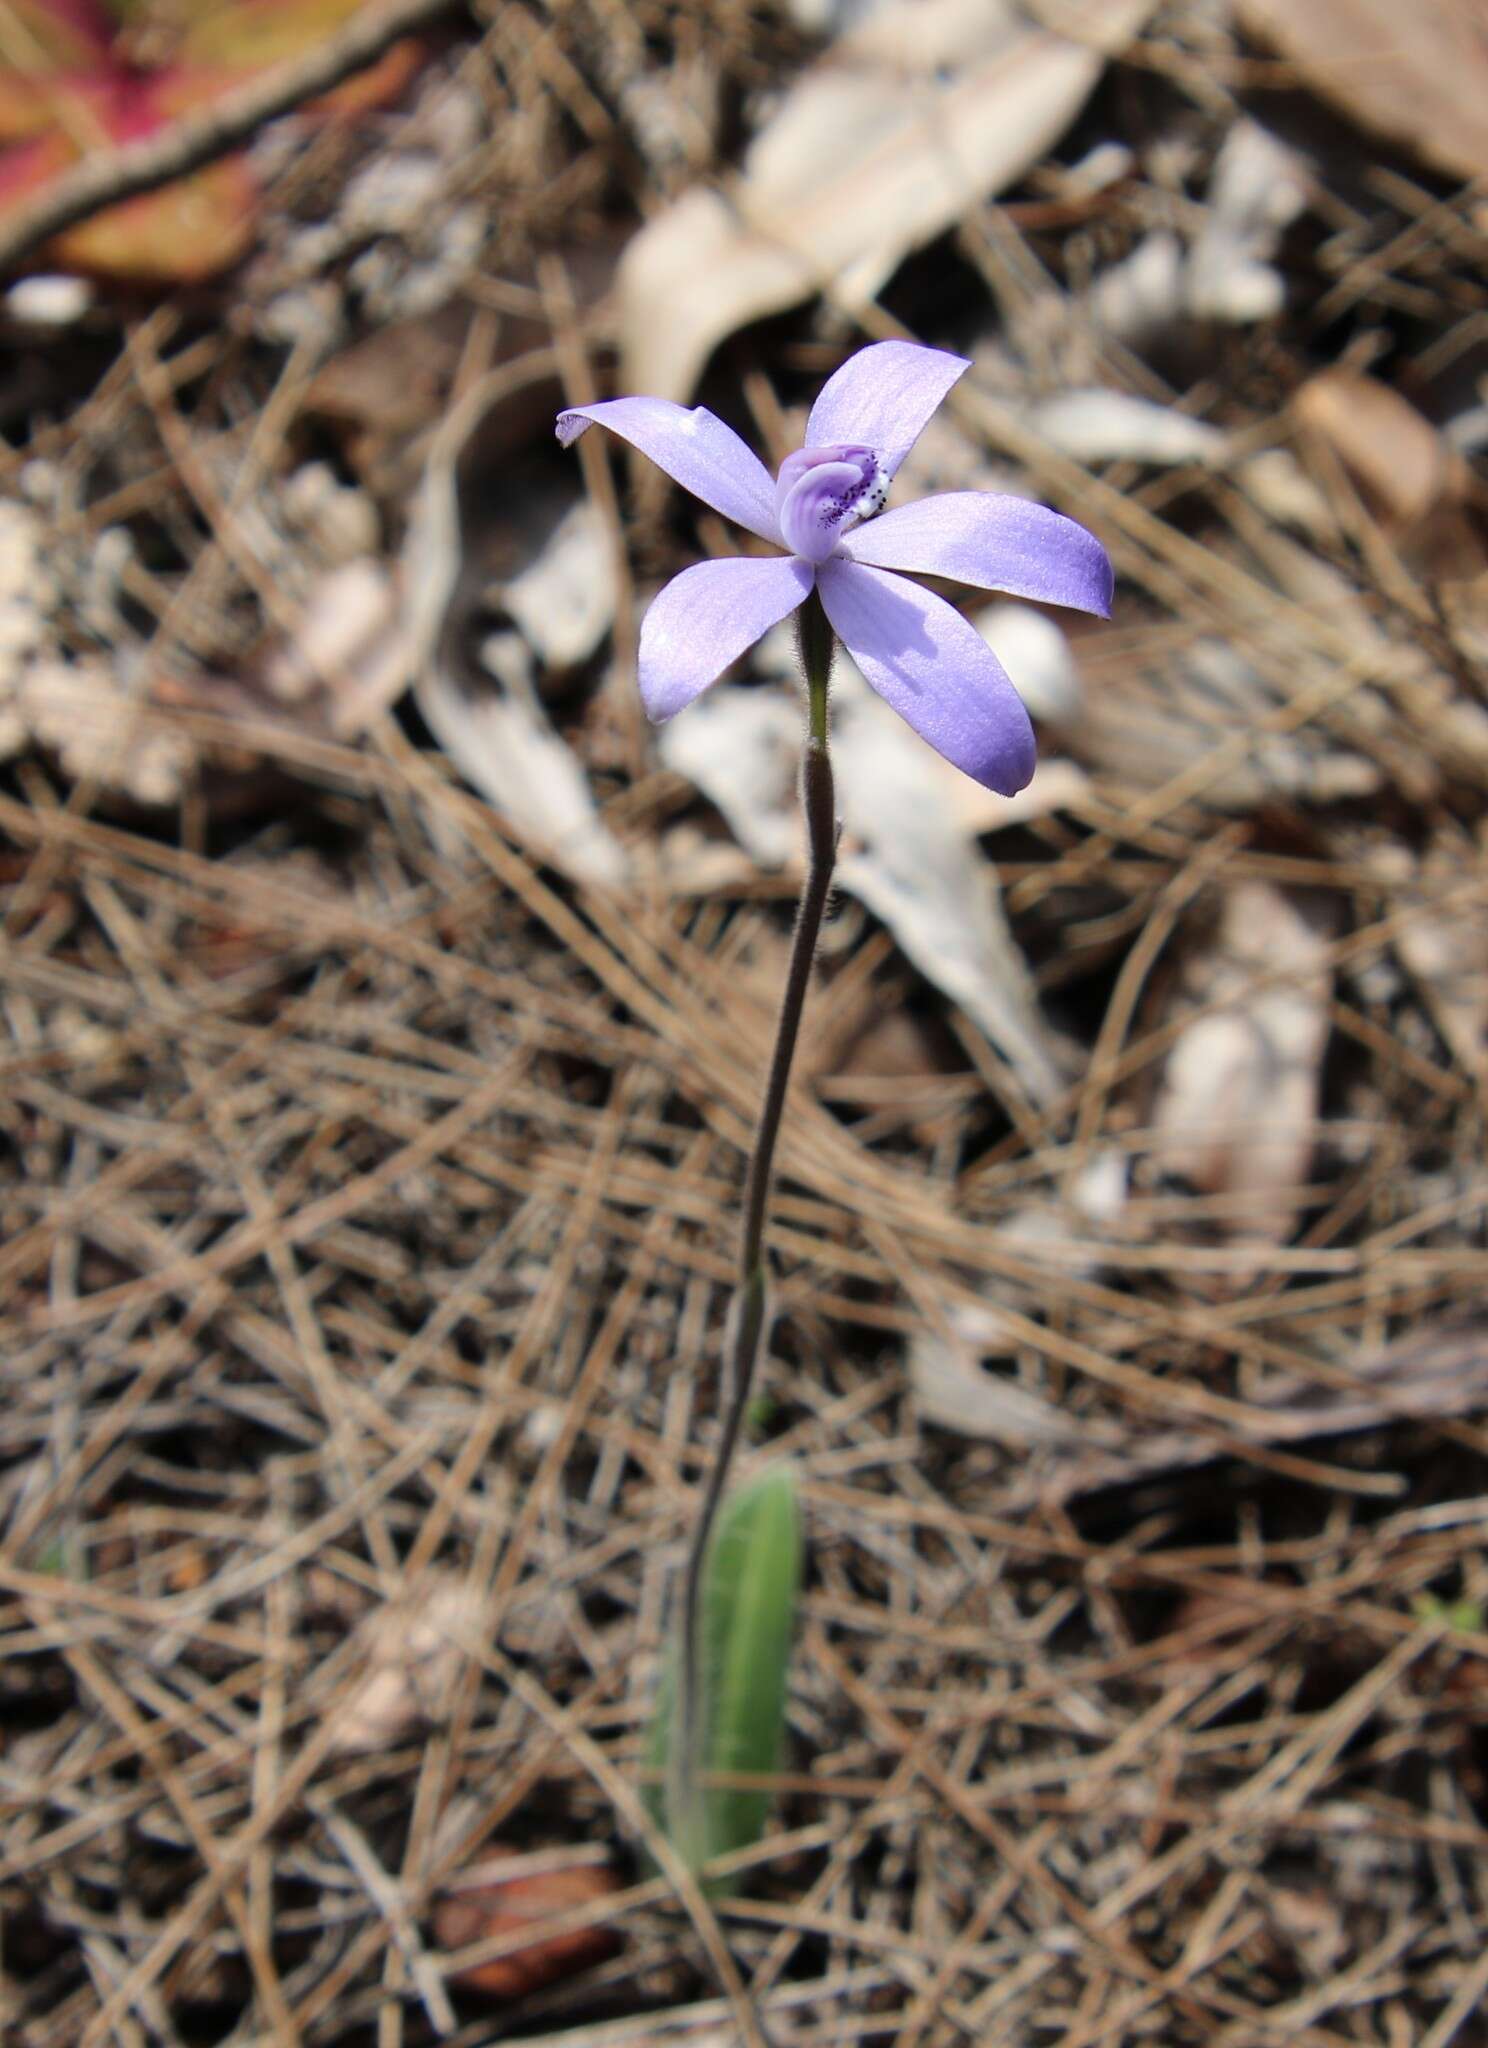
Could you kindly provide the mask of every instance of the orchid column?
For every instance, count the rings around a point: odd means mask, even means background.
[[[557,434],[567,447],[593,422],[623,437],[708,505],[782,553],[704,562],[682,572],[657,595],[642,622],[638,665],[643,704],[657,722],[683,709],[775,624],[796,612],[807,699],[802,781],[808,860],[773,1053],[746,1178],[737,1291],[730,1320],[721,1434],[688,1555],[667,1805],[669,1832],[684,1855],[701,1837],[703,1694],[701,1610],[709,1545],[747,1408],[767,1316],[768,1279],[764,1239],[774,1153],[835,854],[836,826],[828,736],[828,681],[836,635],[872,687],[937,751],[976,780],[1006,796],[1025,786],[1034,769],[1035,739],[1027,713],[1002,667],[970,623],[946,602],[894,571],[918,572],[1106,615],[1113,595],[1111,566],[1100,543],[1075,521],[1023,499],[977,492],[950,493],[884,512],[894,476],[931,415],[970,364],[943,351],[891,340],[857,352],[826,382],[808,417],[805,446],[786,458],[775,480],[734,432],[709,411],[633,396],[567,410],[558,416]]]

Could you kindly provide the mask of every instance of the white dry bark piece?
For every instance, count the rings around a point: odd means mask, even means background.
[[[1162,466],[1189,464],[1213,467],[1225,462],[1231,439],[1222,429],[1172,408],[1103,387],[1068,391],[1034,404],[1028,411],[1029,422],[1044,439],[1068,456],[1082,462],[1133,461]]]
[[[1084,692],[1069,641],[1060,626],[1044,612],[1020,602],[1002,601],[977,613],[972,622],[1012,678],[1029,712],[1041,722],[1066,727],[1075,724],[1083,710]]]
[[[324,688],[330,726],[336,737],[347,740],[365,729],[407,687],[408,653],[389,572],[378,558],[363,555],[319,577],[304,604],[293,636],[280,642],[262,666],[265,684],[282,703],[301,702]]]
[[[1021,175],[1058,141],[1094,87],[1110,54],[1124,47],[1151,11],[1152,0],[1069,0],[1056,11],[1064,34],[1035,22],[1008,0],[891,0],[840,40],[801,77],[746,153],[741,173],[721,189],[697,186],[647,224],[629,245],[619,270],[623,389],[686,400],[712,350],[740,326],[824,292],[849,309],[867,304],[908,254]]]
[[[368,493],[356,485],[343,484],[329,464],[317,461],[304,463],[285,479],[280,495],[281,513],[302,545],[308,545],[323,568],[332,569],[361,557],[379,553],[380,524],[375,504]]]
[[[364,1751],[391,1744],[425,1722],[438,1720],[447,1710],[450,1692],[460,1673],[466,1654],[461,1642],[479,1637],[486,1618],[482,1598],[462,1581],[447,1579],[423,1590],[417,1600],[377,1609],[362,1626],[362,1648],[369,1668],[358,1686],[337,1710],[330,1742],[333,1754]]]
[[[41,328],[59,329],[74,325],[92,306],[97,291],[89,280],[61,273],[42,273],[18,280],[4,294],[5,311],[12,321]]]
[[[145,718],[119,667],[97,656],[70,663],[53,650],[52,615],[60,599],[56,584],[44,566],[44,525],[35,511],[12,500],[0,500],[0,760],[34,745],[56,756],[65,775],[74,780],[95,776],[105,789],[121,791],[144,805],[168,804],[179,798],[193,765],[192,746],[158,719]]]
[[[122,792],[145,806],[164,806],[178,801],[192,776],[196,760],[194,745],[158,716],[148,716],[148,700],[133,695],[114,667],[100,658],[71,663],[48,656],[30,664],[20,682],[16,703],[29,735],[36,745],[56,755],[65,776],[74,781],[95,777],[103,788]]]
[[[1285,280],[1271,262],[1286,228],[1304,211],[1309,199],[1309,181],[1301,159],[1258,123],[1242,119],[1231,126],[1211,174],[1205,220],[1188,259],[1185,295],[1188,309],[1195,317],[1239,325],[1275,318],[1285,307]]]
[[[1278,316],[1285,304],[1285,279],[1272,262],[1284,231],[1308,205],[1311,181],[1303,159],[1257,122],[1243,119],[1234,123],[1214,163],[1201,224],[1190,248],[1172,227],[1154,228],[1128,255],[1096,277],[1084,300],[1098,329],[1137,347],[1166,335],[1186,321],[1211,321],[1234,325],[1254,324]]]
[[[50,615],[56,601],[56,590],[42,567],[42,527],[38,516],[29,508],[12,500],[0,500],[0,760],[20,752],[27,743],[31,725],[21,697],[27,668],[45,643]]]
[[[839,655],[833,686],[833,754],[843,835],[835,882],[862,902],[891,930],[905,955],[982,1030],[1007,1061],[1035,1104],[1051,1101],[1064,1083],[1062,1052],[1041,1014],[1030,975],[1005,920],[995,873],[976,844],[974,832],[988,822],[985,816],[968,821],[950,784],[963,780],[872,693],[844,655]],[[659,749],[666,764],[692,781],[717,806],[740,841],[762,865],[778,868],[800,858],[800,826],[794,794],[803,726],[800,704],[781,690],[719,685],[662,730]]]
[[[1291,1233],[1298,1213],[1292,1195],[1306,1181],[1316,1141],[1322,1056],[1328,1039],[1332,976],[1327,964],[1327,943],[1278,888],[1248,880],[1225,889],[1220,920],[1211,948],[1190,960],[1185,977],[1187,996],[1207,1010],[1183,1028],[1167,1058],[1152,1118],[1152,1159],[1202,1192],[1230,1198],[1221,1227],[1233,1241],[1263,1246],[1283,1242]]]
[[[602,514],[587,496],[578,499],[560,519],[540,552],[528,566],[499,587],[500,604],[547,669],[561,671],[577,667],[596,652],[613,623],[618,595],[613,558]]]
[[[1090,286],[1087,303],[1096,326],[1111,336],[1135,344],[1168,332],[1184,313],[1185,252],[1180,237],[1170,229],[1157,229],[1145,236],[1129,254],[1102,272]]]

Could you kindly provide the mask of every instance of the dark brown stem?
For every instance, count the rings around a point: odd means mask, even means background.
[[[807,838],[807,870],[798,909],[773,1050],[745,1185],[737,1287],[727,1336],[722,1429],[691,1542],[684,1581],[675,1740],[668,1785],[669,1831],[689,1861],[699,1854],[703,1840],[706,1673],[703,1668],[703,1592],[708,1549],[748,1409],[767,1318],[769,1286],[764,1240],[775,1153],[815,954],[835,863],[837,836],[834,789],[828,741],[828,685],[834,641],[815,592],[798,613],[800,648],[808,689],[808,729],[802,766],[802,798]]]

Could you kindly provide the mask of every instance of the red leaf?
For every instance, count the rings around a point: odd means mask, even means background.
[[[70,229],[48,246],[48,260],[58,267],[111,280],[146,284],[199,283],[236,263],[254,243],[259,191],[243,157],[234,155],[168,185],[113,206]]]
[[[252,243],[258,193],[245,159],[238,154],[215,163],[189,177],[107,208],[57,237],[44,252],[46,262],[84,274],[137,283],[198,282],[233,264]],[[80,122],[56,126],[0,154],[0,212],[13,207],[74,165],[83,153],[74,138],[83,115],[103,148],[117,147],[158,130],[171,118],[152,80],[119,79],[69,88],[68,101]]]
[[[302,54],[332,36],[356,13],[363,0],[200,0],[186,12],[170,62],[147,74],[122,62],[116,22],[96,0],[0,0],[0,142],[19,145],[0,152],[0,213],[16,205],[87,155],[138,139],[231,92],[265,68]],[[232,156],[162,189],[113,206],[56,238],[44,253],[45,261],[88,274],[133,282],[197,282],[232,265],[252,244],[258,192],[244,157]],[[342,116],[380,104],[400,91],[423,57],[421,45],[409,38],[303,111],[315,117]]]
[[[58,71],[107,69],[116,26],[106,9],[89,0],[7,0],[0,23],[0,67],[29,75],[44,75]]]

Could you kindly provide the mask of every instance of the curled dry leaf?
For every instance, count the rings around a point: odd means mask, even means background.
[[[551,1854],[527,1858],[511,1850],[508,1865],[498,1853],[481,1866],[482,1881],[466,1883],[439,1902],[434,1917],[434,1940],[441,1951],[449,1952],[531,1931],[531,1939],[505,1953],[454,1971],[451,1981],[462,1988],[504,2000],[521,1997],[617,1953],[622,1943],[618,1931],[602,1919],[549,1934],[542,1932],[544,1923],[612,1895],[619,1887],[610,1865],[594,1861],[555,1862]]]
[[[1036,23],[1007,0],[889,0],[802,76],[746,154],[742,172],[725,191],[696,187],[649,223],[632,241],[620,268],[623,388],[685,399],[713,348],[739,327],[826,290],[848,305],[866,305],[904,258],[1024,172],[1061,137],[1103,72],[1107,53],[1122,48],[1151,10],[1151,0],[1071,0],[1057,12],[1064,35]]]
[[[600,820],[587,776],[546,715],[538,693],[541,679],[575,668],[595,653],[613,621],[618,592],[614,564],[599,515],[581,496],[579,483],[566,480],[555,512],[551,493],[530,489],[523,498],[529,525],[508,535],[506,573],[492,580],[471,557],[473,527],[490,509],[491,479],[471,447],[491,408],[479,387],[451,412],[435,440],[414,507],[402,560],[415,695],[422,715],[461,773],[547,857],[577,880],[616,887],[627,872],[625,851]],[[481,651],[486,673],[460,657],[459,635],[476,606],[510,619],[512,628],[489,635]]]
[[[1153,1159],[1206,1194],[1229,1197],[1222,1226],[1232,1238],[1261,1245],[1282,1242],[1293,1229],[1297,1210],[1292,1195],[1306,1179],[1315,1143],[1322,1055],[1327,1041],[1331,980],[1324,941],[1279,889],[1249,880],[1227,888],[1213,945],[1190,961],[1185,978],[1188,999],[1207,1008],[1179,1034],[1165,1065],[1153,1117]]]

